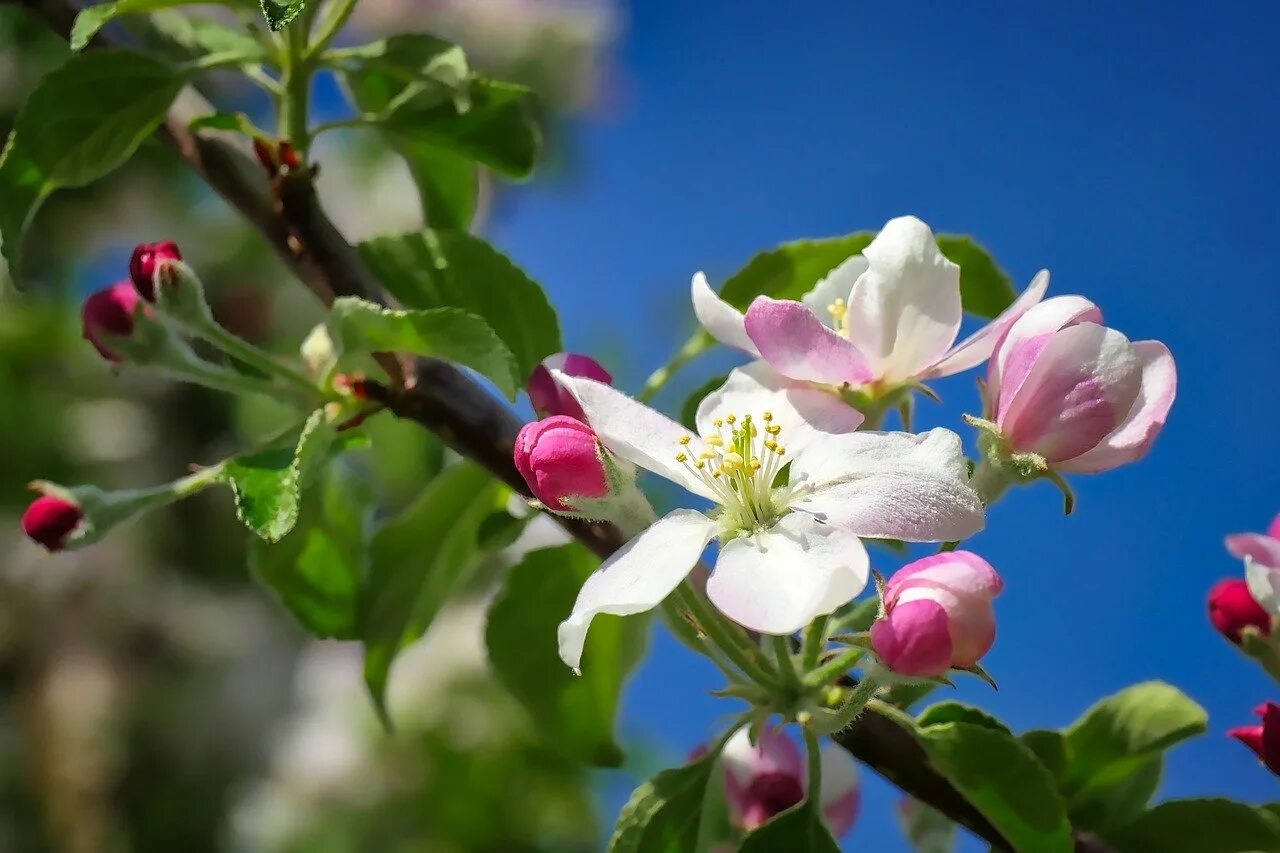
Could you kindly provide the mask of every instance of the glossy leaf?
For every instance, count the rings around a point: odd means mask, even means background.
[[[385,690],[392,663],[401,649],[423,635],[450,594],[473,567],[479,554],[478,531],[485,518],[504,505],[509,492],[482,469],[469,463],[459,463],[445,469],[431,481],[412,504],[373,535],[368,554],[368,575],[362,592],[360,630],[365,647],[364,676],[378,711],[386,721]]]
[[[922,728],[952,722],[963,722],[986,727],[1010,735],[1009,729],[992,715],[978,708],[954,701],[943,701],[930,706],[918,715],[915,723]]]
[[[744,311],[756,296],[767,295],[777,299],[799,299],[839,263],[863,250],[876,235],[868,230],[840,237],[790,242],[756,255],[745,266],[726,281],[720,293],[723,300]]]
[[[1223,799],[1189,799],[1162,803],[1124,826],[1107,832],[1105,838],[1122,853],[1151,853],[1155,851],[1176,851],[1180,853],[1242,853],[1280,850],[1280,820],[1263,809]]]
[[[0,236],[12,279],[18,277],[20,249],[24,232],[42,202],[57,189],[82,186],[100,178],[123,164],[160,123],[184,81],[171,67],[145,54],[131,51],[101,50],[75,56],[45,77],[21,108],[0,163]]]
[[[458,308],[484,320],[499,336],[516,359],[520,386],[542,359],[563,349],[557,317],[541,288],[516,265],[481,238],[462,231],[426,230],[417,233],[376,239],[359,245],[361,255],[395,298],[408,309]]]
[[[648,615],[597,617],[588,636],[579,677],[558,658],[557,626],[570,612],[581,585],[600,562],[579,544],[532,551],[515,567],[491,609],[485,635],[490,662],[501,683],[525,706],[543,734],[577,759],[600,766],[618,766],[623,756],[613,736],[614,723],[623,685],[644,652],[648,628]]]
[[[608,847],[608,853],[663,853],[695,850],[698,840],[704,796],[717,764],[718,753],[712,753],[682,767],[662,771],[637,788],[621,811]]]
[[[492,381],[504,394],[513,399],[523,381],[518,363],[504,342],[484,320],[475,315],[456,308],[434,308],[426,310],[396,311],[353,297],[335,299],[328,321],[332,340],[340,353],[401,352],[444,359],[469,367]]]
[[[986,318],[994,318],[1012,303],[1017,295],[1009,278],[997,265],[986,250],[970,236],[940,234],[935,237],[939,247],[946,257],[960,266],[961,303],[965,312]]]
[[[748,835],[739,849],[739,853],[777,853],[781,851],[803,851],[807,853],[839,853],[840,849],[828,831],[811,799],[807,798],[799,804],[776,816]]]

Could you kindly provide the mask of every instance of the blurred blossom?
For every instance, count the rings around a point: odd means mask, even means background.
[[[135,402],[123,399],[106,398],[73,403],[66,413],[74,447],[82,459],[88,462],[123,462],[140,456],[153,446],[156,439],[155,421],[150,412]]]

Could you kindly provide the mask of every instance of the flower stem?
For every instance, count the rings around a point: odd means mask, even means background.
[[[819,616],[806,628],[804,636],[804,647],[802,659],[802,670],[807,673],[816,666],[822,650],[825,644],[827,627],[829,622],[829,616],[825,614]]]
[[[305,21],[299,19],[287,26],[284,32],[285,51],[283,57],[282,85],[284,93],[280,101],[278,120],[280,137],[291,142],[305,161],[310,142],[308,126],[311,67],[306,57],[308,32]]]
[[[266,375],[280,379],[312,396],[319,396],[319,390],[309,379],[280,362],[270,355],[233,334],[215,322],[203,324],[198,331],[200,336],[225,353]]]
[[[865,650],[859,647],[854,647],[846,650],[824,664],[808,670],[803,679],[804,686],[810,688],[816,688],[824,685],[844,674],[856,664],[865,654]]]
[[[320,22],[318,30],[307,52],[307,58],[310,60],[326,49],[341,30],[354,10],[357,0],[335,0],[326,11]]]
[[[282,389],[273,383],[241,374],[229,369],[212,364],[196,356],[185,361],[180,368],[169,366],[161,368],[163,372],[179,380],[191,382],[211,389],[233,394],[261,394],[279,399],[283,396],[294,398],[293,393],[284,393]],[[300,398],[296,398],[299,403],[305,402]]]
[[[669,629],[677,638],[692,650],[708,657],[733,684],[742,683],[743,675],[708,637],[699,636],[698,632],[687,620],[673,597],[668,597],[662,604],[663,613]]]
[[[970,479],[970,486],[975,490],[985,506],[989,506],[1001,497],[1012,482],[1004,471],[985,457],[978,465]]]
[[[848,699],[835,715],[823,721],[822,725],[823,733],[834,733],[846,728],[860,714],[882,685],[880,678],[882,674],[878,664],[872,664],[865,669],[863,677],[851,693]]]
[[[635,398],[641,402],[647,402],[662,389],[671,378],[686,364],[695,357],[708,349],[712,342],[708,334],[700,331],[688,340],[666,364],[653,372],[649,377]]]
[[[770,639],[783,683],[791,690],[799,691],[801,685],[800,678],[793,662],[790,635],[771,635]]]
[[[777,690],[779,683],[777,675],[761,661],[758,650],[749,645],[740,628],[727,623],[686,581],[677,588],[677,594],[681,596],[681,601],[692,614],[709,639],[748,677],[770,690]]]
[[[809,726],[801,726],[806,749],[807,763],[807,796],[813,804],[819,802],[821,794],[821,753],[817,733]]]

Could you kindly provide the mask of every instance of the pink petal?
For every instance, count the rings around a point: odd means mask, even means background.
[[[1015,450],[1037,452],[1053,463],[1079,456],[1102,441],[1128,414],[1141,390],[1142,368],[1132,347],[1120,332],[1091,323],[1084,323],[1058,331],[1037,355],[1025,379],[1007,401],[1002,393],[1000,404],[1003,409],[998,421],[1002,433]]]
[[[695,316],[704,329],[714,338],[721,343],[746,352],[753,356],[759,356],[756,348],[745,331],[743,314],[718,296],[710,287],[704,274],[700,272],[694,275],[691,285],[691,293]]]
[[[967,551],[953,551],[928,556],[911,563],[894,573],[885,588],[884,599],[886,607],[892,606],[905,589],[920,586],[942,586],[963,597],[976,596],[988,599],[997,595],[1004,589],[1002,579],[990,564],[977,555]]]
[[[1107,470],[1138,459],[1145,455],[1161,430],[1176,395],[1177,380],[1175,363],[1167,347],[1158,341],[1142,341],[1131,344],[1141,366],[1141,389],[1124,421],[1098,445],[1077,457],[1058,463],[1060,470],[1076,472],[1094,472]]]
[[[825,743],[820,751],[821,777],[820,799],[823,817],[832,835],[838,838],[844,835],[852,828],[858,813],[860,794],[856,763],[847,751],[832,743]]]
[[[1267,532],[1269,536],[1280,541],[1280,515],[1277,515],[1273,520],[1270,525]]]
[[[849,341],[824,325],[807,307],[798,302],[761,296],[756,298],[748,310],[745,322],[746,332],[765,361],[778,372],[792,379],[839,385],[846,383],[859,386],[871,379],[871,370],[862,353]]]
[[[874,651],[884,664],[899,674],[913,676],[940,676],[949,669],[952,658],[952,646],[946,610],[941,604],[930,600],[918,600],[898,605],[886,616],[876,621],[871,628],[870,635]]]
[[[993,321],[954,347],[919,378],[930,378],[951,375],[975,367],[989,358],[999,342],[1018,319],[1042,299],[1049,283],[1049,272],[1042,269],[1020,296]]]
[[[1025,370],[1016,377],[1005,377],[1006,364],[1012,352],[1025,341],[1055,332],[1080,322],[1102,323],[1102,314],[1094,304],[1080,296],[1061,296],[1049,299],[1032,306],[1008,328],[1002,339],[997,342],[989,367],[987,382],[987,399],[992,406],[991,413],[996,411],[995,404],[1002,398],[1002,388],[1007,388],[1007,396],[1013,396],[1025,375]]]
[[[1227,551],[1239,559],[1249,558],[1262,565],[1271,568],[1280,568],[1280,541],[1266,535],[1253,533],[1242,533],[1227,536],[1224,541]]]
[[[744,810],[748,804],[746,800],[751,781],[758,776],[770,774],[786,774],[801,780],[806,778],[804,757],[796,745],[780,727],[766,726],[762,728],[756,747],[751,746],[747,728],[739,729],[726,743],[722,753],[722,761],[727,789],[732,803]]]

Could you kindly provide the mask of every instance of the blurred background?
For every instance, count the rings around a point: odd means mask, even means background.
[[[596,354],[631,391],[693,331],[687,280],[701,268],[718,284],[757,251],[791,239],[873,229],[899,213],[915,213],[939,231],[974,234],[1018,283],[1049,267],[1052,294],[1084,293],[1129,337],[1163,339],[1179,361],[1180,393],[1166,429],[1147,460],[1102,476],[1075,479],[1078,511],[1064,520],[1058,493],[1046,484],[1015,491],[992,510],[987,531],[969,543],[1006,575],[998,642],[986,662],[1001,691],[964,680],[957,697],[990,708],[1016,729],[1065,726],[1096,698],[1148,677],[1169,680],[1209,710],[1211,734],[1172,751],[1159,797],[1223,795],[1259,802],[1278,799],[1277,781],[1223,732],[1280,691],[1208,626],[1203,597],[1216,579],[1241,573],[1220,545],[1224,533],[1263,529],[1280,506],[1271,380],[1280,357],[1275,136],[1280,129],[1280,7],[1270,3],[924,4],[645,2],[518,0],[363,0],[348,39],[423,29],[463,43],[476,66],[536,87],[551,145],[534,182],[491,187],[482,230],[549,291],[571,349]],[[159,145],[147,145],[129,166],[95,187],[54,196],[28,236],[28,292],[0,309],[0,510],[0,851],[595,850],[636,782],[712,737],[728,708],[709,694],[719,676],[659,631],[623,702],[624,769],[587,773],[547,746],[486,673],[480,636],[488,585],[476,584],[396,666],[390,694],[397,735],[381,732],[361,685],[358,647],[310,641],[245,569],[245,539],[224,493],[207,493],[77,554],[44,558],[17,530],[31,478],[126,488],[169,480],[189,464],[215,461],[280,420],[270,408],[108,370],[79,336],[78,305],[85,294],[123,277],[129,249],[140,240],[175,238],[207,283],[223,323],[284,353],[321,312],[242,225]],[[402,167],[356,133],[336,133],[317,152],[326,204],[351,239],[417,227],[418,205]],[[404,506],[440,462],[441,448],[415,427],[378,420],[375,447],[360,460],[384,507]],[[65,50],[31,19],[0,6],[0,125]],[[907,849],[894,817],[895,788],[865,777],[863,812],[845,846]],[[937,383],[944,405],[920,404],[920,426],[952,426],[978,407],[972,374]],[[723,352],[692,363],[658,400],[673,411],[692,388],[736,363]],[[265,105],[227,79],[215,93],[221,104],[260,115]],[[337,87],[318,81],[316,119],[345,115]],[[877,569],[889,573],[906,558],[876,551]]]

